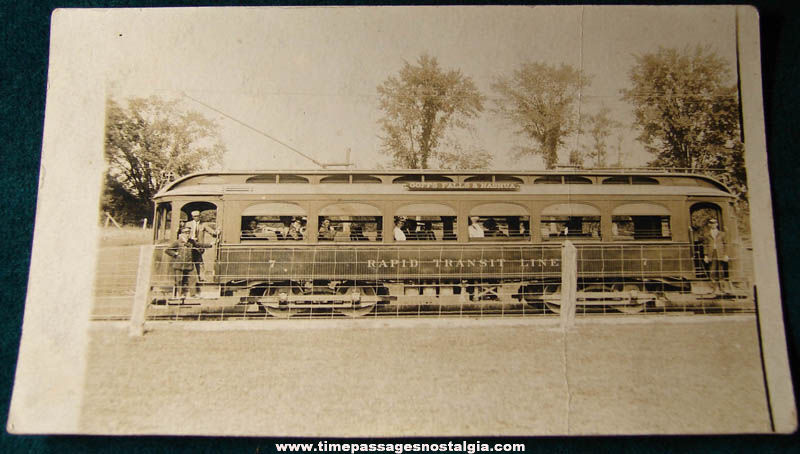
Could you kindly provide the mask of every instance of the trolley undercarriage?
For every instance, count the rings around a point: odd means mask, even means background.
[[[291,317],[374,316],[399,316],[422,315],[446,316],[497,315],[501,316],[559,314],[561,305],[561,284],[556,281],[528,281],[494,282],[464,280],[460,282],[407,281],[382,282],[368,281],[329,281],[233,282],[226,285],[203,283],[199,295],[179,297],[167,294],[168,289],[163,289],[162,297],[153,298],[151,314],[155,317],[264,317],[287,318]],[[667,281],[597,280],[588,279],[580,281],[575,295],[578,312],[586,314],[692,312],[752,312],[753,305],[749,290],[724,281],[716,290],[710,281]]]

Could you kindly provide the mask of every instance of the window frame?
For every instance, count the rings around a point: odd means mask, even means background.
[[[531,242],[534,236],[530,227],[534,217],[527,206],[516,202],[484,202],[473,205],[465,215],[465,223],[467,227],[466,243],[476,243],[498,241],[502,242],[525,243]],[[497,226],[494,230],[500,235],[485,236],[487,232],[486,219],[481,221],[484,236],[470,236],[470,227],[473,223],[472,219],[476,217],[481,218],[487,218]],[[512,227],[511,218],[517,218],[518,228],[520,235],[511,235]],[[507,227],[504,235],[501,226],[504,222]]]
[[[375,244],[384,242],[383,228],[385,220],[385,216],[382,209],[370,203],[358,201],[340,201],[322,206],[315,214],[317,223],[317,233],[316,240],[318,244],[329,244],[333,245],[340,244]],[[375,240],[369,239],[362,226],[362,237],[367,240],[353,239],[352,225],[367,224],[375,223]],[[328,220],[333,224],[345,224],[341,231],[334,229],[334,236],[329,239],[320,238],[320,234],[324,220]],[[331,221],[331,218],[339,218],[349,216],[349,220],[336,219]],[[351,219],[354,218],[371,218],[371,220],[363,219]],[[350,210],[345,209],[349,204]]]
[[[458,231],[458,211],[448,204],[442,203],[424,203],[417,202],[413,203],[406,203],[395,209],[392,218],[393,242],[400,243],[425,243],[434,242],[450,243],[457,242],[459,238]],[[432,227],[437,224],[442,224],[442,234],[440,238],[435,236],[437,229],[433,228],[429,232],[434,234],[434,239],[429,239],[415,238],[409,239],[407,235],[406,240],[397,240],[394,236],[394,229],[400,219],[418,218],[423,217],[437,217],[438,215],[439,220],[412,219],[419,227],[419,223],[432,222]],[[445,232],[445,218],[452,218],[452,226],[450,230],[451,237],[448,238]]]

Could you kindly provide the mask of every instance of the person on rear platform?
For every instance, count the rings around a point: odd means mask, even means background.
[[[724,232],[718,229],[718,221],[712,217],[707,223],[707,227],[702,238],[704,261],[708,266],[709,274],[715,291],[720,291],[724,270],[723,262],[727,263],[730,259],[728,258]]]
[[[194,262],[198,281],[204,281],[204,250],[213,247],[213,244],[200,245],[205,242],[206,235],[210,235],[211,238],[215,239],[219,236],[220,231],[214,228],[207,222],[202,222],[201,217],[201,212],[197,210],[191,212],[192,218],[184,227],[189,229],[188,239],[195,245],[193,251],[193,261]]]
[[[178,236],[178,240],[174,242],[165,250],[165,254],[172,257],[171,270],[172,268],[174,281],[173,292],[173,297],[184,298],[191,290],[192,296],[196,296],[197,292],[196,284],[197,280],[195,270],[195,264],[193,258],[193,245],[189,238],[190,232],[190,228],[183,228]]]

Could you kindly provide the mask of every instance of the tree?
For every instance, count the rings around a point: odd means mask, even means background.
[[[102,209],[123,222],[138,223],[143,218],[151,219],[153,212],[152,199],[161,186],[172,178],[208,168],[221,162],[225,149],[219,140],[216,123],[193,111],[182,110],[177,100],[165,100],[155,96],[147,98],[130,98],[124,107],[111,98],[106,101],[105,157],[108,165]]]
[[[580,168],[584,166],[584,158],[582,154],[579,150],[572,150],[569,154],[568,161],[568,165]]]
[[[739,136],[739,111],[736,86],[729,81],[730,69],[724,60],[707,47],[699,46],[693,49],[659,48],[658,52],[636,56],[636,63],[629,72],[632,88],[622,90],[623,98],[633,105],[636,125],[641,130],[638,139],[656,156],[651,165],[696,170],[707,168],[721,163],[718,153],[721,149],[734,149]],[[734,162],[739,158],[731,155]]]
[[[437,167],[443,169],[468,170],[488,169],[491,162],[492,156],[483,149],[476,146],[465,147],[459,140],[454,140],[444,144],[441,151],[436,153]]]
[[[469,129],[469,122],[483,111],[484,98],[477,89],[471,78],[465,76],[458,70],[445,71],[440,68],[436,58],[423,54],[413,66],[406,61],[397,76],[391,76],[377,87],[380,108],[385,112],[379,122],[382,132],[382,151],[393,157],[393,164],[400,167],[426,169],[442,158],[449,160],[453,158],[441,155],[440,145],[447,132],[457,128]],[[449,154],[459,154],[461,149],[451,147]]]
[[[558,67],[540,63],[533,62],[524,64],[509,77],[498,77],[492,86],[499,97],[495,102],[495,112],[508,122],[520,129],[515,133],[533,140],[532,146],[518,148],[519,154],[539,154],[543,156],[547,169],[554,168],[558,163],[558,151],[564,142],[564,138],[577,131],[578,126],[574,108],[580,91],[590,83],[589,78],[571,66],[563,64]]]
[[[584,129],[590,136],[592,140],[592,146],[586,149],[586,156],[589,160],[593,160],[593,166],[601,168],[608,166],[608,144],[607,142],[613,131],[622,127],[621,123],[610,116],[611,111],[607,106],[603,105],[596,113],[585,116],[585,124]]]

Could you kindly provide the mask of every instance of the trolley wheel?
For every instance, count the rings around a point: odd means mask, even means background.
[[[637,302],[640,300],[629,300],[630,304],[619,304],[611,305],[612,308],[622,313],[627,314],[636,314],[642,312],[645,308],[646,301]],[[641,286],[634,284],[625,284],[622,290],[628,292],[634,290],[641,291]]]
[[[560,294],[561,290],[561,285],[546,285],[543,289],[542,297],[545,299],[550,295]],[[549,301],[545,301],[545,307],[552,312],[556,314],[561,314],[561,308],[560,304],[554,303]]]
[[[278,307],[264,306],[267,313],[271,316],[277,318],[288,319],[300,311],[298,309],[290,308],[282,308]]]
[[[341,308],[336,308],[335,311],[349,317],[361,317],[371,312],[375,308],[375,303],[370,303],[367,305],[362,305],[357,307]],[[376,294],[373,287],[359,287],[359,292],[363,295],[368,295],[372,296]],[[341,294],[347,294],[351,293],[349,287],[340,287],[337,291]]]
[[[548,310],[556,314],[560,314],[561,312],[561,308],[559,304],[549,302],[545,302],[545,305]]]
[[[300,309],[284,307],[272,305],[265,305],[263,306],[267,313],[273,317],[287,319],[301,311]],[[269,295],[280,295],[282,292],[290,295],[299,293],[299,289],[295,287],[283,286],[279,287],[276,287],[269,289]]]

